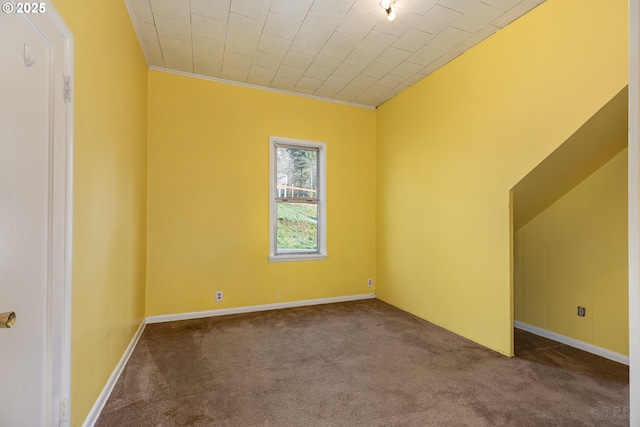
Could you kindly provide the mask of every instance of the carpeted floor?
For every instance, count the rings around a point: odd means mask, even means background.
[[[508,358],[377,300],[351,302],[148,325],[102,413],[96,426],[505,426],[595,426],[628,425],[628,367],[516,329],[516,358]]]

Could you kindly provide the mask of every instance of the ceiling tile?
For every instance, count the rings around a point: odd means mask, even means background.
[[[228,52],[232,52],[241,54],[251,56],[256,52],[257,42],[253,40],[236,35],[232,34],[229,34],[226,39],[225,44],[225,50]]]
[[[333,73],[334,76],[343,77],[347,79],[352,79],[358,75],[366,66],[359,66],[348,64],[344,62],[337,67]]]
[[[275,76],[276,70],[271,68],[267,68],[254,64],[251,67],[251,68],[247,77],[247,83],[265,86],[269,86],[271,82]]]
[[[356,48],[345,58],[344,63],[353,65],[358,66],[364,65],[365,66],[369,64],[379,56],[379,53],[367,50],[360,48]]]
[[[345,78],[341,77],[334,76],[330,76],[323,84],[323,86],[324,86],[338,90],[340,90],[349,83],[349,80]]]
[[[190,0],[191,4],[191,13],[215,19],[223,22],[227,22],[229,13],[231,0]]]
[[[368,76],[377,78],[381,78],[392,70],[395,67],[392,65],[386,64],[375,61],[363,70],[362,74]]]
[[[346,15],[351,7],[355,2],[355,0],[315,0],[311,7],[312,11],[321,13],[328,16],[341,19]]]
[[[281,15],[287,16],[296,20],[301,21],[305,18],[314,0],[297,0],[293,1],[289,0],[273,0],[270,10]]]
[[[408,59],[409,62],[416,63],[425,66],[430,64],[443,54],[444,50],[437,47],[431,45],[427,45],[418,50],[415,54],[411,55]]]
[[[403,0],[398,3],[398,8],[404,11],[405,10],[412,12],[416,14],[423,15],[431,9],[434,5],[438,3],[438,0]]]
[[[267,19],[264,25],[264,32],[273,35],[284,38],[289,40],[293,40],[298,32],[302,23],[302,22],[283,15],[278,14],[273,12],[269,12]]]
[[[379,105],[383,102],[380,98],[380,97],[368,95],[364,93],[359,96],[353,99],[352,102],[357,104],[368,105]]]
[[[337,32],[349,35],[355,37],[360,40],[366,36],[375,26],[378,22],[380,18],[379,17],[353,10],[351,10],[345,17],[343,21],[339,24],[336,30]]]
[[[381,96],[386,94],[389,90],[389,88],[381,86],[375,84],[371,86],[364,92],[364,94],[376,96]]]
[[[294,80],[288,80],[277,76],[272,80],[271,87],[278,89],[287,91],[291,91],[294,89],[296,81]]]
[[[382,53],[376,60],[376,62],[384,63],[390,65],[394,66],[408,58],[412,54],[411,52],[393,47],[390,47]]]
[[[381,53],[398,40],[398,37],[393,35],[376,30],[372,30],[358,46],[359,48],[380,54]]]
[[[380,17],[384,16],[384,12],[380,4],[380,1],[374,0],[356,0],[352,7],[353,9],[363,13],[366,13],[372,15],[376,15]]]
[[[256,41],[259,40],[261,34],[264,26],[264,21],[242,15],[235,13],[230,13],[229,16],[227,34],[239,35]]]
[[[395,4],[396,20],[390,23],[377,0],[127,0],[145,58],[150,65],[284,90],[377,106],[479,43],[544,0],[400,0]]]
[[[250,56],[232,52],[226,51],[223,58],[223,65],[230,67],[249,71],[252,62]]]
[[[173,70],[180,71],[187,73],[193,73],[193,66],[191,58],[185,60],[177,59],[170,55],[165,58],[165,64],[166,68]]]
[[[311,64],[304,73],[304,77],[308,77],[311,78],[324,80],[330,76],[334,70],[334,68],[322,66],[315,64]]]
[[[163,36],[159,36],[159,40],[163,55],[167,61],[167,55],[171,55],[177,57],[181,56],[184,58],[191,58],[192,54],[192,45],[191,43]]]
[[[434,37],[433,35],[416,29],[410,28],[393,44],[393,46],[399,48],[409,51],[414,52],[426,44],[430,40]]]
[[[502,10],[493,7],[482,3],[479,3],[451,24],[453,27],[458,28],[471,33],[477,32],[503,14]]]
[[[188,42],[191,42],[191,27],[189,23],[176,20],[158,15],[155,17],[155,21],[158,35]]]
[[[288,49],[291,44],[291,41],[286,39],[271,35],[263,33],[258,44],[258,50],[269,53],[280,55],[285,55]]]
[[[164,62],[165,66],[171,69],[192,73],[193,73],[193,67],[191,47],[190,45],[175,39],[171,39],[164,37],[160,37],[160,40]]]
[[[331,49],[324,47],[316,57],[312,63],[316,64],[334,68],[341,64],[344,59],[348,56],[349,52],[340,51]]]
[[[304,73],[305,70],[299,68],[286,65],[282,64],[279,68],[277,72],[277,76],[284,79],[296,81],[300,79]]]
[[[283,64],[299,68],[306,69],[312,62],[315,57],[315,55],[289,50],[285,56],[282,62]]]
[[[232,0],[230,7],[230,12],[236,13],[244,16],[264,21],[265,20],[271,4],[271,0]]]
[[[164,67],[164,62],[160,46],[159,41],[143,41],[143,48],[147,55],[147,58],[149,65],[156,66]]]
[[[423,67],[422,65],[410,62],[406,61],[402,62],[392,70],[389,73],[400,76],[406,79],[407,78],[413,75],[422,69]]]
[[[307,54],[316,55],[323,48],[327,41],[327,39],[320,38],[310,35],[304,35],[298,34],[294,40],[291,45],[291,49],[299,52],[303,52]]]
[[[392,89],[403,82],[405,79],[403,77],[391,74],[387,74],[384,76],[376,82],[377,85],[388,88],[388,89]]]
[[[461,13],[438,5],[436,5],[425,14],[414,26],[416,29],[433,34],[437,34],[441,32],[462,15]]]
[[[219,78],[221,74],[222,64],[222,58],[220,57],[207,55],[195,52],[193,56],[194,66],[194,72],[197,74],[205,75]]]
[[[353,97],[351,96],[345,95],[342,91],[335,95],[334,99],[343,101],[351,103],[353,99]]]
[[[297,86],[295,86],[293,90],[294,92],[303,94],[312,95],[313,95],[316,90],[317,89],[308,88]]]
[[[320,87],[324,80],[320,79],[313,78],[306,76],[302,76],[299,80],[296,85],[297,88],[311,89],[314,91]]]
[[[320,97],[329,98],[333,98],[339,91],[340,90],[332,87],[328,87],[323,85],[314,92],[314,95]]]
[[[447,8],[454,10],[458,12],[465,13],[478,4],[481,0],[439,0],[438,4]]]
[[[138,23],[149,23],[153,24],[154,22],[150,4],[148,0],[130,0],[130,4],[135,18]]]
[[[156,31],[156,27],[155,25],[143,22],[144,23],[138,23],[139,35],[141,40],[152,41],[158,41],[158,36]]]
[[[151,9],[153,14],[162,16],[182,22],[190,22],[190,5],[189,1],[181,0],[150,0]]]
[[[375,83],[378,79],[360,74],[352,80],[349,84],[353,86],[363,88],[363,89],[367,88]]]
[[[471,36],[471,33],[451,27],[449,27],[432,39],[429,43],[429,45],[445,50],[450,49],[467,39]]]
[[[283,61],[283,56],[269,53],[265,52],[257,51],[253,57],[253,64],[261,66],[267,68],[271,68],[277,70]]]
[[[325,48],[337,51],[341,51],[348,55],[358,44],[360,40],[352,36],[343,33],[335,32],[329,39],[323,48]]]
[[[327,16],[316,12],[309,12],[309,13],[304,20],[300,30],[300,34],[313,36],[325,39],[329,38],[341,21],[334,17]]]
[[[225,65],[223,65],[221,76],[222,79],[238,82],[245,82],[248,74],[248,70],[241,69],[235,68]]]
[[[506,11],[514,7],[522,1],[523,0],[482,0],[482,2],[491,6],[495,7],[504,11]]]
[[[191,23],[192,29],[192,34],[223,41],[225,40],[227,29],[227,24],[204,16],[193,14]]]
[[[223,57],[225,43],[222,41],[194,35],[193,38],[193,48],[194,52],[202,53],[203,54],[217,56],[221,58]]]

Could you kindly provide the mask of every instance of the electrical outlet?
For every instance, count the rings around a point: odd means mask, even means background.
[[[373,279],[371,278],[370,277],[367,281],[367,285],[368,287],[372,287],[373,285]]]
[[[216,302],[221,302],[223,299],[223,291],[219,290],[215,292],[215,298]]]
[[[577,309],[577,315],[581,317],[585,317],[586,313],[586,308],[581,306],[578,306]]]

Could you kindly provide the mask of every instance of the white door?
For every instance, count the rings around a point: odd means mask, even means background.
[[[58,196],[54,190],[60,186],[54,184],[57,160],[54,123],[56,78],[53,46],[28,16],[17,12],[5,13],[0,13],[0,312],[16,312],[15,324],[10,328],[0,328],[0,426],[31,426],[60,425],[61,414],[54,402],[61,393],[52,387],[60,387],[59,331],[52,329],[53,324],[60,324],[53,309],[56,281],[54,276],[60,257],[55,254],[59,238],[54,219]]]

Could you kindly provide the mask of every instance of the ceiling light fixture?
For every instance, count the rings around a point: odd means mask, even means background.
[[[387,18],[390,22],[394,20],[396,16],[395,12],[392,8],[395,4],[395,0],[381,0],[380,4],[387,14]]]

